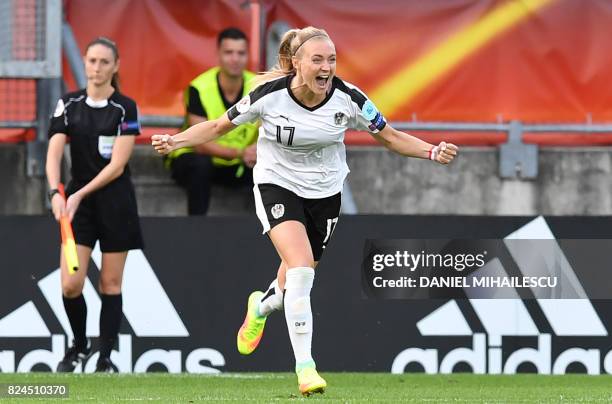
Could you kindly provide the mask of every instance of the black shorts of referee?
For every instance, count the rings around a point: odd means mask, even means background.
[[[144,248],[134,189],[129,176],[121,176],[100,189],[85,197],[81,202],[72,221],[73,230],[76,244],[87,246],[93,248],[98,239],[100,243],[100,251],[105,252],[119,252]],[[86,184],[71,182],[67,188],[67,194],[71,195]]]

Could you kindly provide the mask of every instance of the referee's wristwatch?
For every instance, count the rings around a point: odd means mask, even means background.
[[[50,189],[47,194],[49,201],[52,201],[54,195],[60,193],[58,189],[57,188],[55,189]]]

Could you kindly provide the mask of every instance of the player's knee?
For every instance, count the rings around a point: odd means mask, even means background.
[[[315,269],[314,268],[314,262],[312,259],[304,258],[305,259],[301,259],[287,260],[288,265],[288,269],[299,267],[306,267]]]
[[[299,267],[306,267],[313,268],[315,267],[315,263],[312,251],[308,247],[308,249],[304,248],[299,251],[292,251],[291,253],[284,257],[283,264],[286,265],[286,270],[289,269]],[[282,266],[278,270],[283,269]]]
[[[298,267],[304,267],[315,268],[315,263],[312,253],[306,253],[301,254],[297,254],[293,257],[289,257],[285,262],[287,265],[287,269]]]

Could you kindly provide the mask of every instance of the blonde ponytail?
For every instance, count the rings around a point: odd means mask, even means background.
[[[291,29],[284,34],[279,45],[278,58],[278,62],[271,70],[258,74],[253,80],[253,89],[266,82],[295,73],[295,68],[293,65],[292,58],[300,49],[303,44],[310,39],[317,36],[322,36],[330,39],[325,30],[310,26],[300,29]]]

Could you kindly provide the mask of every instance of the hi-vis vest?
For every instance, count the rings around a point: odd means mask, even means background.
[[[197,77],[189,84],[199,91],[200,100],[206,112],[208,120],[216,119],[224,114],[226,109],[221,96],[217,78],[219,67],[215,67],[208,70]],[[258,130],[258,126],[255,124],[242,124],[214,141],[221,146],[243,149],[252,144],[256,141]],[[243,75],[243,93],[241,97],[247,96],[251,88],[251,80],[256,74],[244,70]],[[232,166],[242,164],[242,160],[238,158],[232,160],[228,160],[217,157],[213,157],[212,161],[215,166]],[[174,159],[185,153],[189,153],[195,150],[191,147],[186,147],[175,150],[169,154],[166,163],[169,166]],[[189,95],[188,88],[185,92],[185,104],[187,104]],[[187,129],[187,116],[185,120],[185,125],[183,129]]]

